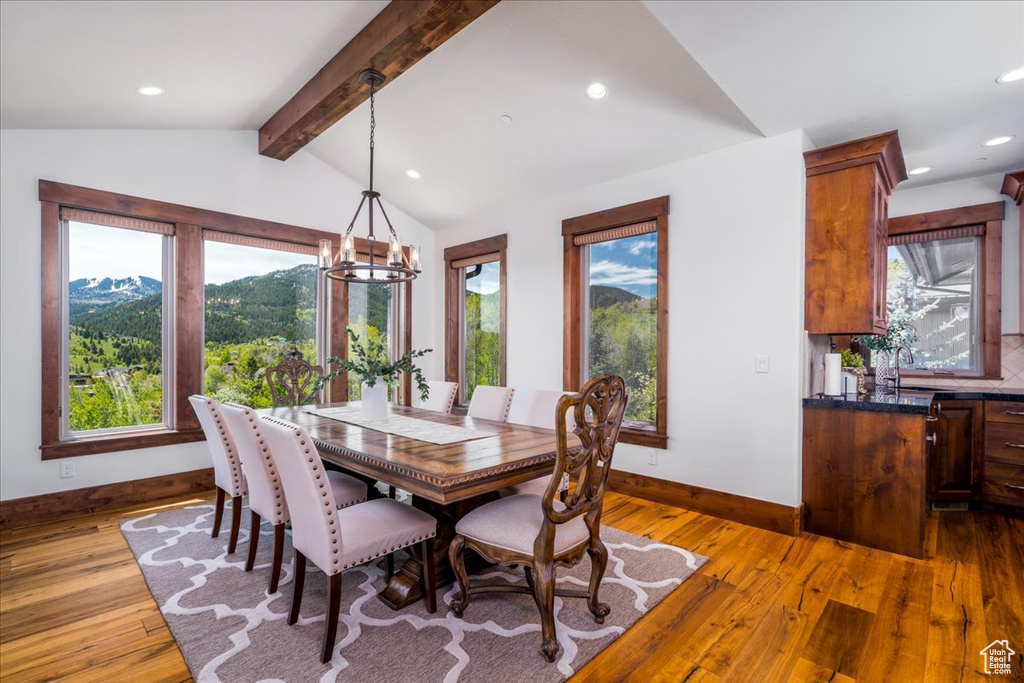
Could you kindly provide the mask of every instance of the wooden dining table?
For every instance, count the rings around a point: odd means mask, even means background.
[[[262,409],[258,412],[302,426],[315,442],[323,460],[362,476],[370,482],[380,481],[411,493],[413,505],[435,517],[439,523],[434,545],[439,588],[450,583],[453,578],[448,560],[448,548],[457,521],[472,509],[497,497],[500,489],[552,473],[556,456],[556,438],[554,430],[448,414],[397,405],[389,405],[390,414],[486,432],[489,436],[442,445],[388,433],[309,412],[309,408],[357,407],[359,402]],[[397,610],[422,598],[420,578],[422,567],[421,559],[414,552],[380,594],[381,601]]]

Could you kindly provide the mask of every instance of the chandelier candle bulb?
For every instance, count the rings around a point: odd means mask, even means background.
[[[420,252],[417,246],[410,245],[410,265],[411,269],[417,272],[421,272]]]
[[[402,260],[401,244],[397,237],[393,235],[390,239],[390,242],[388,256],[388,264],[395,266],[399,266],[403,265]]]
[[[330,267],[332,264],[333,253],[332,255],[332,245],[331,241],[327,239],[324,239],[319,242],[320,247],[319,252],[320,267],[323,268]]]
[[[341,252],[341,263],[346,264],[351,264],[355,262],[355,251],[353,238],[350,235],[345,237]]]

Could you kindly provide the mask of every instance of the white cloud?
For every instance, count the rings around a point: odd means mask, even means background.
[[[634,241],[629,244],[622,245],[634,256],[638,256],[645,251],[652,251],[656,249],[657,243],[656,238],[650,238],[652,239]]]
[[[590,263],[590,282],[593,285],[652,287],[656,284],[657,273],[656,268],[630,266],[619,262],[600,260]]]

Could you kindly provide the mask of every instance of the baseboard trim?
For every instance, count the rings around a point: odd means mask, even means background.
[[[169,474],[145,479],[122,482],[15,499],[0,501],[0,529],[11,529],[70,519],[84,515],[208,491],[214,488],[213,468]]]
[[[803,506],[793,507],[715,490],[612,469],[609,475],[607,486],[611,491],[645,499],[653,502],[670,505],[788,535],[794,536],[800,533]]]

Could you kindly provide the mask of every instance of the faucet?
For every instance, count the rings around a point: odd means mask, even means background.
[[[915,362],[911,348],[904,345],[900,345],[894,350],[895,360],[895,387],[898,392],[901,386],[900,365],[901,352],[905,351],[908,357],[908,361],[911,365]]]

